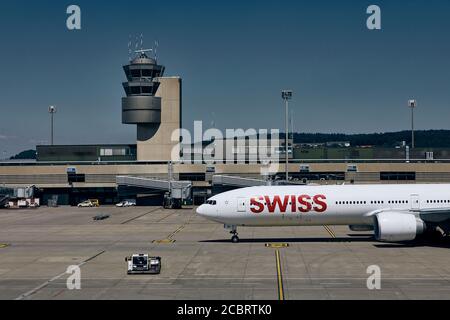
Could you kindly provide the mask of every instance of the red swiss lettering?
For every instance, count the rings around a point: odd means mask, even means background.
[[[297,211],[296,198],[295,194],[294,196],[293,194],[291,197],[291,212],[294,213]]]
[[[314,205],[314,211],[318,212],[319,213],[325,212],[327,209],[327,203],[325,202],[326,198],[326,196],[324,195],[318,195],[314,196],[313,200],[316,205],[315,207]]]
[[[277,195],[276,197],[275,195],[273,201],[271,201],[269,196],[265,196],[265,198],[269,212],[273,214],[276,210],[277,206],[279,207],[281,213],[287,212],[286,211],[289,201],[289,196],[285,196],[284,199],[284,201],[282,203],[280,196]]]
[[[250,209],[252,213],[257,213],[255,214],[262,213],[264,210],[264,204],[259,201],[264,201],[263,197],[254,197],[250,199]]]
[[[302,195],[298,197],[298,201],[300,206],[299,209],[300,212],[305,213],[310,212],[312,208],[312,206],[311,201],[310,203],[311,197],[308,195]]]
[[[306,195],[300,195],[298,198],[294,195],[285,195],[282,201],[282,197],[277,195],[273,197],[273,200],[271,200],[270,196],[259,196],[250,198],[250,209],[252,213],[258,214],[264,212],[266,205],[269,212],[272,213],[276,212],[278,208],[280,213],[286,213],[289,204],[292,213],[296,213],[298,211],[305,213],[311,212],[313,210],[318,213],[321,213],[326,211],[328,207],[326,200],[327,199],[325,195],[320,194],[313,197]]]

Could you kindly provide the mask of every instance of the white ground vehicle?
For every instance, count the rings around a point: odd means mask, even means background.
[[[127,269],[127,274],[159,274],[161,270],[161,257],[151,257],[147,254],[135,254],[130,257],[126,257],[125,260],[127,263],[128,271]]]
[[[92,207],[96,206],[95,203],[90,200],[87,200],[78,204],[78,207]]]
[[[127,207],[136,206],[136,202],[131,200],[125,200],[123,201],[122,201],[117,204],[116,203],[116,207]]]

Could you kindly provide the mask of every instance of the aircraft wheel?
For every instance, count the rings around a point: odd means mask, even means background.
[[[234,235],[231,240],[233,244],[234,243],[239,243],[239,239],[240,240],[238,236],[236,235]]]

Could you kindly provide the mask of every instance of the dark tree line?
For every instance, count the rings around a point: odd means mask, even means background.
[[[294,136],[295,143],[322,143],[336,141],[346,141],[350,142],[352,146],[365,146],[388,147],[395,147],[405,141],[407,145],[411,145],[411,131],[401,131],[399,132],[364,134],[330,134],[316,133],[312,134],[308,133],[295,133]],[[415,131],[415,146],[419,148],[450,148],[450,130],[429,130],[425,131]]]
[[[10,160],[32,160],[36,159],[36,151],[34,150],[26,150],[28,151],[24,151],[10,158]]]
[[[335,134],[313,133],[294,133],[294,139],[295,143],[321,143],[341,141],[350,142],[351,146],[369,146],[384,147],[388,148],[398,146],[404,141],[409,145],[411,144],[411,131],[402,131],[398,132],[381,133],[363,134]],[[450,148],[450,130],[424,130],[415,132],[415,144],[417,148]],[[36,150],[28,150],[11,157],[11,160],[28,159],[36,159]],[[285,134],[281,134],[280,137],[283,138]]]

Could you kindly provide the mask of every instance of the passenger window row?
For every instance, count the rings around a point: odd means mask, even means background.
[[[387,202],[390,204],[407,204],[410,202],[407,200],[392,200]]]
[[[450,203],[450,200],[427,200],[427,203]]]
[[[368,203],[365,201],[336,201],[336,205],[364,205]],[[409,204],[409,200],[390,200],[386,202],[388,203],[389,204]],[[427,203],[446,203],[450,204],[450,200],[427,200]],[[370,201],[370,204],[384,204],[385,202],[386,201]]]
[[[365,201],[337,201],[336,204],[339,205],[358,205],[367,204],[367,202]]]
[[[368,203],[367,201],[336,201],[336,205],[364,205]],[[391,200],[387,202],[390,204],[407,204],[410,202],[407,200]],[[370,204],[383,204],[386,202],[384,201],[376,200],[378,201],[370,201]]]

